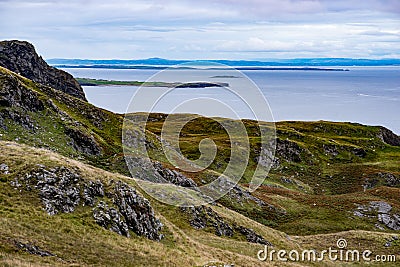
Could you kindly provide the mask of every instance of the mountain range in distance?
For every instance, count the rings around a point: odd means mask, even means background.
[[[175,60],[159,58],[155,57],[156,58],[140,59],[131,59],[127,60],[119,59],[70,59],[56,58],[46,60],[48,64],[58,67],[73,67],[80,66],[93,67],[130,68],[133,66],[137,67],[156,66],[162,67],[165,66],[172,66],[182,64],[194,63],[197,65],[201,65],[208,66],[216,63],[234,67],[264,67],[273,66],[277,67],[284,66],[288,67],[327,66],[400,66],[400,59],[364,59],[342,58],[308,58],[286,59],[245,60]]]

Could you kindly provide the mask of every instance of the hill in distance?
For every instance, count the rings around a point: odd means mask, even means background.
[[[348,66],[400,66],[400,59],[364,59],[342,58],[308,58],[286,59],[245,60],[222,60],[218,59],[212,60],[176,60],[159,58],[137,59],[128,60],[118,59],[103,60],[87,59],[68,59],[56,58],[47,60],[48,64],[60,67],[87,66],[95,67],[104,66],[108,66],[110,67],[139,65],[150,66],[170,66],[194,62],[200,65],[206,65],[212,63],[217,63],[234,67],[246,67],[287,66]]]
[[[163,204],[148,195],[138,186],[137,177],[131,177],[125,162],[121,140],[123,116],[96,107],[82,99],[56,88],[36,82],[0,66],[0,241],[0,261],[3,266],[117,266],[203,266],[207,264],[234,264],[238,266],[291,266],[290,262],[260,262],[256,253],[267,245],[276,250],[309,249],[321,250],[336,246],[338,238],[346,238],[349,249],[370,250],[376,255],[400,255],[400,137],[386,128],[352,123],[319,121],[313,122],[280,122],[276,124],[276,157],[273,168],[260,188],[250,194],[246,189],[255,167],[260,159],[259,129],[270,125],[248,120],[244,121],[251,145],[250,160],[239,184],[217,202],[205,206],[182,208]],[[160,133],[167,114],[150,114],[146,130],[148,152],[159,176],[179,186],[197,186],[216,178],[224,171],[229,161],[230,150],[229,137],[214,119],[198,118],[189,122],[182,130],[180,140],[181,151],[189,160],[200,157],[199,144],[203,138],[212,138],[218,149],[215,159],[207,169],[196,173],[190,173],[174,168],[162,152]],[[337,266],[338,262],[326,260],[324,266]],[[301,262],[301,265],[319,265],[311,262]],[[160,184],[160,191],[169,186]],[[396,266],[395,262],[386,266]]]

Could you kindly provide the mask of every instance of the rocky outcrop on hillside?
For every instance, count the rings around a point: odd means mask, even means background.
[[[378,136],[381,140],[387,144],[394,146],[400,146],[400,136],[399,136],[395,134],[390,130],[384,127],[381,127]]]
[[[47,99],[39,92],[44,90],[46,94],[55,94],[58,92],[49,87],[38,84],[36,84],[38,91],[33,90],[19,78],[15,75],[2,69],[0,72],[0,108],[0,128],[7,130],[9,125],[13,125],[17,124],[28,130],[35,132],[44,132],[48,130],[43,128],[38,121],[45,116],[53,115],[65,123],[64,132],[69,141],[69,145],[79,152],[91,156],[96,156],[102,154],[102,148],[90,132],[85,129],[80,122],[74,120],[65,112],[60,109],[51,99]],[[74,98],[58,93],[59,101],[64,103],[74,105],[70,101]],[[91,112],[94,124],[101,124],[105,119],[99,116],[93,117],[96,112]],[[43,117],[39,118],[32,113],[40,114]],[[100,114],[102,113],[98,109],[92,108]],[[81,114],[88,112],[84,110]]]
[[[289,162],[301,162],[302,160],[301,154],[304,152],[304,149],[302,148],[296,143],[292,141],[287,140],[283,140],[279,138],[277,138],[276,147],[276,156]]]
[[[160,175],[166,180],[174,184],[179,186],[186,187],[196,190],[198,190],[197,185],[193,180],[180,173],[175,170],[171,170],[162,166],[163,165],[159,162],[153,162],[153,165],[158,174]]]
[[[101,148],[96,141],[93,136],[86,134],[82,131],[77,128],[65,128],[65,132],[71,139],[69,143],[74,149],[82,153],[89,155],[100,155],[101,153]]]
[[[14,241],[14,243],[15,247],[19,250],[24,251],[28,253],[33,255],[37,255],[43,257],[51,256],[55,256],[54,254],[48,251],[44,250],[39,247],[35,245],[30,243],[26,243],[19,241]]]
[[[46,168],[45,166],[40,166],[35,170],[30,172],[12,181],[11,184],[16,189],[32,191],[37,190],[45,211],[52,216],[61,213],[69,213],[73,212],[80,206],[89,206],[93,207],[93,218],[96,223],[105,228],[122,235],[129,237],[129,230],[139,235],[144,236],[152,240],[160,240],[163,236],[160,232],[162,225],[160,221],[155,217],[153,209],[148,200],[138,194],[134,188],[121,181],[112,181],[107,186],[100,181],[92,181],[84,179],[80,174],[78,170],[65,167]]]
[[[26,129],[32,130],[35,126],[33,121],[27,113],[30,112],[36,112],[41,111],[45,109],[43,102],[39,98],[38,94],[31,90],[27,90],[23,84],[14,76],[8,74],[4,72],[0,72],[0,106],[4,108],[0,110],[0,128],[7,129],[5,122],[6,119],[10,119],[12,121],[21,125]]]
[[[376,227],[380,229],[384,229],[383,225],[384,226],[392,230],[400,230],[400,214],[393,213],[392,207],[389,203],[382,201],[372,201],[366,205],[359,205],[353,214],[358,217],[375,219]]]
[[[202,229],[208,227],[214,228],[216,236],[226,236],[231,237],[233,234],[233,228],[227,223],[215,212],[209,207],[201,206],[195,207],[186,207],[180,209],[184,212],[189,215],[190,219],[189,218],[190,225],[196,229]]]
[[[0,42],[0,65],[33,81],[50,87],[86,101],[86,100],[83,90],[77,81],[68,73],[50,66],[37,54],[33,45],[25,41],[11,40],[13,41],[4,41]]]
[[[203,229],[209,227],[213,228],[217,236],[221,236],[232,237],[236,233],[244,236],[248,242],[261,244],[268,245],[272,245],[269,241],[265,240],[261,235],[257,234],[254,230],[238,225],[234,224],[230,224],[227,222],[212,209],[212,208],[204,206],[199,206],[195,207],[182,207],[181,210],[183,212],[189,217],[189,222],[192,227],[196,229]]]
[[[15,76],[2,72],[0,72],[0,106],[5,107],[12,107],[19,108],[23,110],[35,112],[40,111],[44,109],[44,105],[39,98],[37,93],[32,90],[27,90],[24,86]]]

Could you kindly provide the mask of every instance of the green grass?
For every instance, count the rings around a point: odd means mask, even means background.
[[[0,139],[19,143],[0,142],[1,149],[0,162],[10,165],[11,175],[0,175],[0,265],[9,266],[71,265],[170,266],[178,265],[199,266],[205,261],[216,258],[224,262],[234,262],[238,265],[259,265],[254,254],[261,246],[243,242],[243,236],[235,236],[231,239],[216,237],[211,229],[195,230],[188,224],[187,219],[175,208],[160,203],[147,196],[164,224],[165,239],[160,244],[134,235],[130,240],[98,227],[92,220],[90,208],[81,207],[74,213],[49,217],[42,209],[37,196],[34,192],[20,192],[11,188],[10,182],[14,177],[29,172],[37,163],[49,166],[74,166],[80,168],[87,179],[121,179],[136,187],[135,182],[121,175],[130,175],[125,163],[121,141],[123,116],[97,108],[90,104],[47,87],[42,86],[0,67],[1,72],[16,77],[21,85],[20,89],[35,91],[46,108],[39,112],[30,112],[18,107],[0,107],[0,112],[11,111],[30,118],[34,125],[31,130],[8,118],[3,121],[6,128],[0,128]],[[339,232],[356,242],[357,238],[366,242],[378,251],[382,251],[382,240],[396,233],[390,230],[378,231],[373,220],[354,217],[352,213],[356,206],[377,200],[389,202],[395,212],[400,212],[400,187],[385,187],[385,180],[377,173],[390,173],[400,177],[400,148],[385,144],[377,136],[381,128],[351,123],[318,121],[314,122],[288,122],[275,123],[278,138],[297,145],[300,149],[300,160],[295,162],[280,154],[280,165],[271,170],[263,184],[253,195],[276,207],[275,211],[257,205],[252,201],[241,201],[226,195],[213,207],[228,220],[255,229],[271,242],[286,249],[317,244],[327,246],[334,244],[335,233]],[[231,160],[231,142],[227,133],[217,120],[233,124],[233,120],[201,117],[187,123],[180,134],[179,147],[185,157],[194,160],[200,157],[199,143],[205,138],[212,139],[217,147],[216,157],[207,169],[196,173],[181,171],[199,184],[214,179],[224,172]],[[149,114],[150,120],[147,124],[146,138],[150,145],[148,152],[151,158],[170,168],[174,168],[164,154],[159,140],[166,114]],[[248,165],[236,172],[245,171],[239,182],[246,187],[251,179],[257,164],[256,159],[260,149],[260,129],[257,122],[243,119],[250,145],[250,155]],[[65,133],[68,127],[94,138],[102,151],[101,155],[93,156],[78,152],[70,144],[70,137]],[[14,238],[29,241],[58,255],[63,261],[56,258],[40,258],[16,251],[12,242]],[[375,187],[364,191],[362,186],[366,179],[376,179]],[[364,157],[356,156],[354,149],[362,149],[366,153]],[[327,154],[326,147],[333,147],[338,155]],[[399,254],[399,243],[388,250]],[[261,127],[271,129],[270,123],[261,123]],[[173,115],[182,120],[190,115]],[[293,235],[289,241],[287,234]]]

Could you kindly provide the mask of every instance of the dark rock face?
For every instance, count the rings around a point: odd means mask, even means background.
[[[66,127],[65,132],[71,139],[70,145],[79,152],[90,155],[100,155],[101,153],[101,149],[100,147],[93,137],[94,136],[84,134],[83,132],[73,128],[67,128]]]
[[[397,135],[388,129],[384,127],[381,127],[378,136],[381,140],[387,144],[394,146],[400,146],[400,136]]]
[[[385,185],[391,187],[400,187],[400,177],[396,177],[394,174],[390,173],[378,173],[378,175],[379,177],[384,179],[385,181]]]
[[[399,177],[392,173],[387,173],[379,172],[367,178],[366,177],[364,184],[364,188],[366,189],[370,189],[376,186],[380,185],[384,185],[390,187],[400,187],[400,177]]]
[[[113,188],[107,190],[101,181],[94,181],[83,179],[77,170],[64,167],[59,167],[48,169],[44,166],[39,166],[39,168],[18,178],[11,182],[11,185],[17,189],[33,190],[37,190],[46,212],[50,215],[55,215],[59,213],[69,213],[74,212],[79,205],[86,206],[95,206],[93,209],[93,217],[96,223],[105,228],[124,236],[129,237],[129,230],[153,240],[161,240],[163,235],[159,233],[162,227],[162,223],[155,217],[153,209],[148,200],[136,192],[134,188],[120,181],[112,182]]]
[[[7,107],[11,107],[20,108],[26,111],[30,111],[35,112],[40,111],[44,109],[44,105],[40,100],[37,93],[31,90],[27,90],[23,84],[15,77],[6,73],[0,72],[0,106]]]
[[[359,157],[364,158],[367,154],[365,150],[361,148],[354,148],[352,151],[353,154]]]
[[[30,112],[36,112],[41,111],[45,109],[43,102],[39,98],[38,94],[32,90],[28,90],[17,78],[12,75],[0,72],[0,106],[6,107],[0,111],[0,125],[3,129],[7,129],[7,127],[4,123],[4,119],[9,119],[16,123],[20,124],[22,126],[27,130],[31,130],[35,129],[35,125],[32,119],[27,113]]]
[[[37,54],[33,45],[28,42],[24,41],[12,40],[14,41],[4,41],[0,42],[0,65],[6,68],[38,83],[49,86],[55,89],[86,101],[86,100],[83,90],[77,81],[68,73],[50,66]]]
[[[326,144],[323,145],[323,149],[325,153],[325,154],[329,155],[333,157],[336,157],[339,153],[337,149],[336,145]]]

